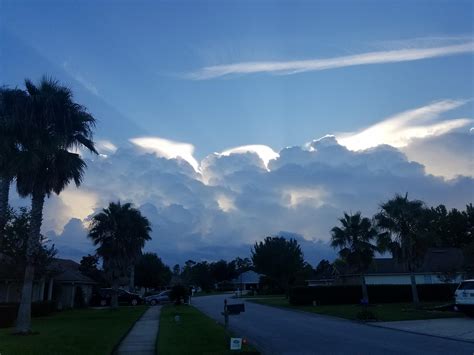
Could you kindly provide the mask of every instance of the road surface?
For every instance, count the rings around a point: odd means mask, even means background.
[[[474,343],[445,339],[431,336],[408,333],[396,330],[380,328],[332,317],[277,308],[245,302],[246,312],[239,315],[230,316],[229,325],[232,332],[237,336],[245,337],[264,354],[299,355],[322,354],[417,354],[466,354],[470,355],[474,354]],[[212,318],[223,323],[222,311],[224,299],[228,298],[229,304],[242,302],[242,300],[231,299],[229,295],[213,295],[193,298],[192,302],[199,309]]]

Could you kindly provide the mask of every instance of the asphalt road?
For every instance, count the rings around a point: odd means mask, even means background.
[[[319,354],[423,354],[474,354],[474,343],[464,342],[376,327],[337,318],[282,309],[246,302],[246,312],[239,315],[230,316],[229,325],[232,332],[237,336],[245,337],[264,354],[296,354],[300,355]],[[215,320],[223,323],[223,301],[227,296],[229,304],[243,302],[230,298],[228,294],[193,298],[192,302],[199,309]]]

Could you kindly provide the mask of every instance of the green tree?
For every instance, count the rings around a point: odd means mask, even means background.
[[[266,237],[263,241],[255,243],[251,253],[252,262],[256,272],[261,273],[265,275],[276,283],[282,289],[287,292],[290,286],[295,280],[295,275],[304,268],[305,264],[302,251],[298,243],[295,239],[286,239],[282,237]]]
[[[99,259],[100,259],[98,255],[94,255],[88,254],[87,256],[83,256],[80,262],[79,271],[81,272],[95,281],[100,283],[104,283],[103,274],[99,267]]]
[[[428,238],[427,225],[425,217],[426,215],[423,202],[418,200],[409,200],[407,194],[404,196],[398,195],[381,205],[380,212],[375,215],[376,224],[381,231],[378,237],[378,245],[381,251],[388,251],[403,264],[410,273],[413,301],[415,305],[419,306],[419,299],[416,285],[415,272],[422,262],[428,246],[430,242]]]
[[[29,212],[25,207],[18,210],[14,210],[10,208],[7,211],[7,216],[4,231],[4,238],[3,242],[0,246],[0,253],[3,257],[2,262],[2,266],[0,269],[0,278],[20,278],[24,272],[26,259],[27,244],[29,233],[31,217]],[[45,276],[48,272],[48,267],[51,263],[57,252],[54,245],[50,245],[48,240],[41,234],[40,241],[40,245],[33,257],[33,261],[35,269],[35,278],[40,278]]]
[[[43,216],[43,207],[45,199],[53,192],[59,194],[72,180],[78,187],[81,183],[86,165],[79,154],[71,152],[72,149],[85,148],[92,152],[96,153],[92,139],[92,129],[96,121],[84,107],[74,102],[71,90],[60,85],[52,79],[43,78],[37,87],[30,80],[25,81],[27,96],[25,113],[22,119],[19,137],[21,148],[18,153],[15,171],[18,193],[23,197],[31,196],[31,222],[27,244],[26,263],[22,292],[16,327],[17,333],[29,333],[31,329],[31,301],[34,271],[34,256],[40,246],[40,232]]]
[[[363,298],[364,302],[368,304],[369,298],[365,278],[365,273],[373,259],[376,248],[371,242],[376,238],[377,232],[368,218],[363,218],[360,212],[350,215],[344,212],[344,217],[339,219],[341,227],[335,226],[331,231],[331,245],[335,248],[339,248],[339,256],[350,266],[354,268],[356,272],[360,274]]]
[[[121,279],[128,277],[130,268],[141,253],[146,241],[150,240],[151,225],[147,218],[143,216],[138,209],[133,208],[131,203],[122,204],[111,202],[109,206],[93,217],[89,233],[89,237],[97,247],[96,251],[103,261],[103,266],[106,278],[111,284],[114,291],[112,298],[112,308],[118,308],[118,288]]]
[[[168,285],[171,279],[172,273],[169,267],[162,262],[161,258],[159,258],[157,254],[153,253],[144,253],[138,260],[135,266],[135,281],[136,285],[147,288],[155,288],[162,287]]]

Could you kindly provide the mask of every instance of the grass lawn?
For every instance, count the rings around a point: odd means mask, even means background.
[[[378,321],[392,321],[411,320],[426,319],[441,318],[458,317],[463,316],[458,313],[447,311],[432,311],[421,309],[415,309],[411,303],[394,303],[392,304],[381,304],[368,307],[368,310],[372,312],[376,315]],[[363,308],[358,305],[333,305],[311,306],[296,306],[290,305],[287,299],[281,297],[279,298],[273,298],[254,300],[250,302],[272,306],[288,308],[303,311],[327,315],[339,317],[353,320],[357,320],[357,315]],[[422,307],[433,307],[440,304],[430,303],[425,303]]]
[[[13,328],[0,329],[0,355],[47,354],[47,355],[64,354],[70,355],[75,354],[110,354],[114,347],[127,332],[134,322],[143,314],[147,307],[140,306],[138,307],[121,307],[117,310],[105,309],[97,310],[91,309],[71,310],[65,311],[46,317],[33,318],[33,331],[39,333],[26,336],[12,335]]]
[[[175,355],[185,354],[188,355],[206,355],[211,354],[215,355],[240,353],[237,351],[229,351],[230,335],[225,331],[224,327],[214,321],[192,306],[182,305],[180,306],[168,305],[162,308],[160,320],[160,326],[157,347],[158,354]],[[246,344],[243,352],[249,352],[256,351]],[[180,321],[176,323],[175,318],[176,314],[180,316]]]

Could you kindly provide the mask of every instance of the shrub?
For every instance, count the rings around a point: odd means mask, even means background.
[[[179,284],[172,287],[170,293],[170,300],[176,304],[174,305],[180,305],[183,301],[186,302],[189,296],[189,292],[188,288],[182,285]]]
[[[361,286],[357,285],[336,285],[332,286],[302,287],[295,287],[290,290],[289,300],[292,305],[310,305],[314,302],[321,305],[342,304],[359,304],[362,298]],[[387,303],[410,302],[412,301],[411,285],[368,285],[368,289],[369,299],[371,303]],[[454,284],[424,284],[417,286],[419,297],[422,302],[431,302],[435,301],[446,302],[452,301],[456,285]]]
[[[364,310],[359,311],[356,316],[357,319],[363,321],[367,321],[376,320],[377,318],[375,313],[370,310],[366,309],[362,309]]]
[[[16,319],[18,311],[19,303],[0,303],[0,328],[4,328],[14,326]],[[37,317],[46,316],[52,313],[56,310],[56,302],[44,301],[46,302],[36,302],[32,303],[31,313],[33,317]]]

